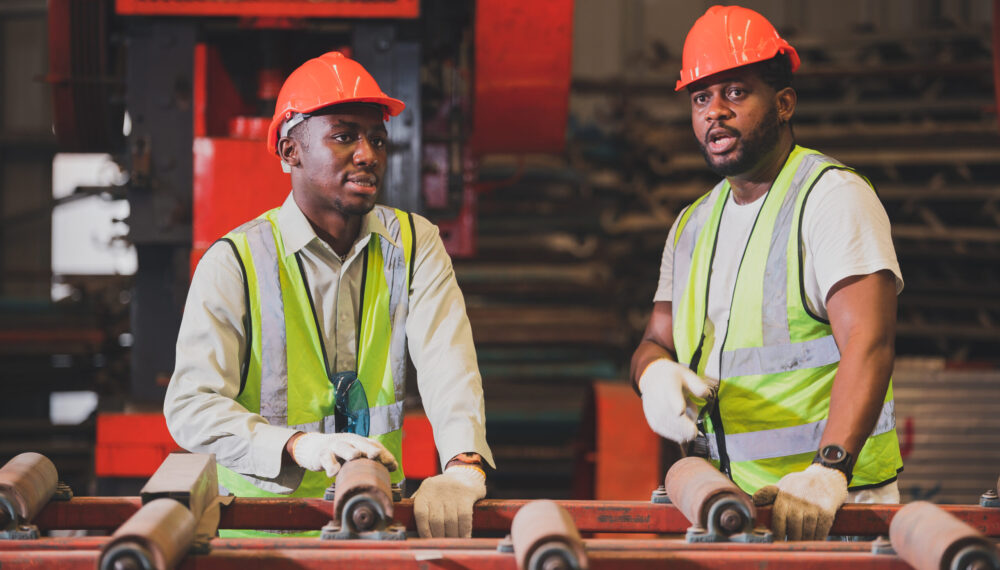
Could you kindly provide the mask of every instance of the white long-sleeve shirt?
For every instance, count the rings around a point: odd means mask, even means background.
[[[219,463],[238,472],[270,479],[300,467],[281,463],[284,446],[296,430],[270,424],[260,415],[247,410],[235,400],[240,390],[240,368],[247,350],[243,277],[237,257],[226,243],[216,243],[204,254],[193,276],[178,337],[175,369],[165,397],[164,411],[170,433],[179,445],[192,452],[214,453]],[[485,438],[484,400],[471,329],[452,265],[436,226],[419,215],[413,215],[416,245],[409,312],[406,320],[407,348],[417,371],[417,386],[430,423],[442,465],[461,452],[477,452],[492,466],[493,458]],[[389,236],[384,224],[371,212],[364,217],[358,237],[343,262],[326,242],[320,240],[290,194],[278,213],[278,223],[287,252],[300,252],[332,372],[356,370],[356,341],[363,254],[373,234]]]

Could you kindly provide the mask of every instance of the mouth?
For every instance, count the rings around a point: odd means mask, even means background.
[[[706,137],[706,147],[711,154],[724,154],[730,152],[735,146],[738,140],[738,132],[724,127],[719,127],[709,131]]]
[[[356,192],[367,194],[375,194],[377,190],[377,177],[373,174],[358,174],[348,177],[347,182]]]

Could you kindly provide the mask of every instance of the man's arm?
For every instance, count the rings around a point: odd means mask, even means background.
[[[887,269],[869,275],[848,277],[837,283],[828,294],[827,309],[834,336],[841,353],[841,359],[833,384],[828,422],[823,434],[820,447],[833,443],[840,445],[856,459],[878,419],[888,387],[893,367],[897,300],[895,276]]]
[[[649,364],[659,359],[667,358],[675,361],[672,325],[672,302],[666,301],[654,302],[654,307],[641,341],[632,356],[630,370],[630,377],[633,387],[638,391],[639,379]]]
[[[443,468],[460,454],[478,454],[486,464],[494,466],[493,458],[485,438],[485,417],[483,391],[472,334],[463,296],[456,280],[453,267],[437,228],[423,217],[414,214],[415,237],[417,245],[411,286],[412,292],[406,325],[408,348],[417,372],[417,384],[425,412],[431,424]]]
[[[270,425],[262,416],[250,412],[235,400],[240,390],[240,371],[246,348],[244,325],[245,311],[243,277],[234,253],[228,244],[220,242],[211,247],[200,262],[192,280],[178,337],[175,368],[164,402],[164,410],[169,430],[176,441],[188,451],[214,453],[219,463],[241,473],[267,478],[277,477],[285,464],[290,465],[301,474],[301,469],[285,457],[285,445],[296,430]]]
[[[417,371],[417,383],[424,409],[431,423],[444,472],[424,480],[413,497],[416,526],[421,537],[471,537],[474,503],[486,495],[485,475],[481,462],[494,466],[491,452],[486,442],[483,392],[470,325],[451,262],[436,227],[422,217],[413,215],[417,250],[413,269],[412,292],[406,326],[409,350]]]

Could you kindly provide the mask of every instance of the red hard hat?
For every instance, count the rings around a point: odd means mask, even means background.
[[[287,78],[279,91],[273,117],[268,130],[267,143],[269,151],[276,154],[281,123],[291,118],[297,113],[309,113],[331,105],[347,103],[371,103],[382,105],[388,116],[397,116],[405,107],[404,103],[383,93],[372,76],[358,63],[339,52],[333,51],[307,61],[298,68]]]
[[[796,50],[781,37],[770,22],[760,14],[752,10],[738,6],[713,6],[694,23],[686,38],[683,51],[683,66],[675,90],[679,91],[690,83],[719,72],[769,59],[780,53],[788,54],[793,72],[799,68],[800,60]]]

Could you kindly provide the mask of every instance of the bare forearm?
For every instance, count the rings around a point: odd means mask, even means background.
[[[828,304],[834,335],[841,350],[841,359],[832,389],[829,417],[820,445],[835,443],[841,445],[856,458],[877,422],[889,384],[893,366],[896,306],[894,277],[887,270],[874,274],[846,279],[835,287]]]
[[[674,347],[672,335],[672,317],[671,302],[654,302],[654,307],[640,343],[633,354],[630,367],[630,378],[637,391],[640,377],[649,364],[659,359],[665,358],[675,360],[672,352]]]
[[[633,354],[630,369],[630,377],[634,386],[638,386],[640,376],[649,364],[659,359],[666,358],[673,360],[674,358],[668,350],[654,341],[646,339],[641,342]]]
[[[876,424],[882,408],[892,371],[894,356],[893,342],[889,341],[862,346],[848,345],[844,350],[832,390],[829,418],[820,447],[829,443],[838,443],[856,458]]]

